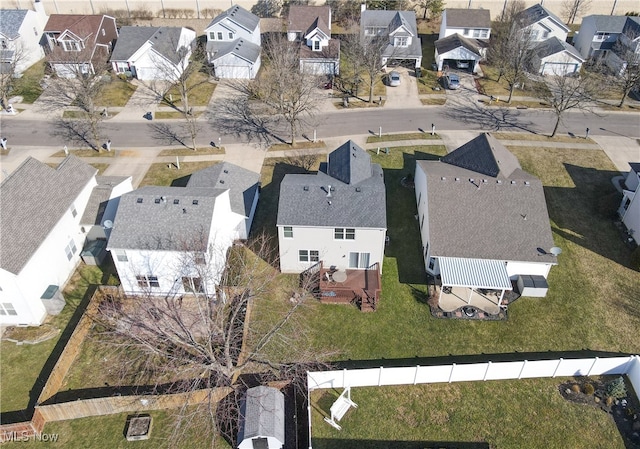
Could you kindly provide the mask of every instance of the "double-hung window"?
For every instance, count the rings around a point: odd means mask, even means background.
[[[160,287],[158,278],[157,276],[149,275],[138,275],[136,277],[138,284],[139,287],[144,288],[158,288]]]
[[[284,226],[283,232],[284,236],[284,238],[293,238],[293,227],[289,226]]]
[[[335,228],[334,231],[334,239],[339,240],[355,240],[355,228]]]
[[[299,262],[319,262],[319,251],[317,250],[299,250]]]
[[[72,259],[77,250],[77,248],[75,243],[72,238],[65,248],[66,255],[69,261]]]

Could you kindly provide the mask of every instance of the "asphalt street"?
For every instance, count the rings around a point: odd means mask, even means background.
[[[522,131],[549,134],[552,130],[555,118],[552,112],[538,109],[523,109],[461,105],[448,106],[408,109],[367,109],[331,112],[315,116],[301,134],[312,137],[314,128],[318,139],[373,133],[378,133],[380,126],[383,133],[430,130],[433,122],[437,130]],[[609,112],[605,114],[596,114],[570,110],[565,115],[558,132],[562,134],[572,133],[578,136],[584,136],[586,128],[590,128],[590,135],[640,137],[640,114]],[[178,144],[167,134],[169,129],[179,130],[181,124],[179,120],[165,121],[119,121],[112,119],[104,123],[104,133],[116,146],[143,147],[154,147]],[[16,146],[46,147],[63,146],[69,142],[53,121],[44,117],[36,119],[25,119],[17,117],[2,116],[0,133]],[[198,139],[199,144],[206,145],[221,138],[223,143],[258,142],[265,134],[258,124],[253,130],[245,124],[241,126],[227,121],[218,121],[214,118],[201,120],[201,129]],[[287,139],[287,130],[283,130],[275,135]]]

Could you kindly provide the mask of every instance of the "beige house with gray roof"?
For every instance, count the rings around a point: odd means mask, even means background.
[[[512,290],[519,277],[532,277],[546,287],[546,279],[552,266],[558,264],[552,252],[553,242],[542,182],[534,176],[522,170],[516,157],[489,134],[484,133],[436,161],[417,161],[415,177],[415,190],[425,270],[440,280],[444,289],[461,288],[466,289],[464,298],[470,300],[479,290],[496,292],[495,301],[500,301],[505,292]]]

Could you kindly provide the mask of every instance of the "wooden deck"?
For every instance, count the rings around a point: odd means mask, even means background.
[[[323,267],[321,262],[319,272],[319,298],[322,303],[354,304],[359,307],[362,311],[374,311],[378,304],[380,298],[381,284],[380,271],[377,263],[367,269],[359,270],[346,270],[346,279],[340,282],[335,279],[339,276],[334,276],[337,270]]]

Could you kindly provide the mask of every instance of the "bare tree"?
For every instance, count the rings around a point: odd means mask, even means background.
[[[145,383],[156,382],[156,388],[171,392],[192,393],[207,388],[233,385],[241,374],[266,373],[276,379],[294,381],[292,377],[301,370],[291,368],[291,360],[297,366],[314,365],[329,355],[317,351],[306,337],[301,312],[311,297],[304,286],[294,287],[294,291],[281,289],[276,281],[277,251],[265,235],[259,236],[242,245],[233,245],[225,255],[224,248],[209,248],[200,235],[189,238],[175,236],[172,244],[184,249],[171,267],[178,288],[159,296],[153,294],[153,287],[138,297],[117,297],[103,302],[96,317],[96,338],[122,355],[122,376]],[[205,427],[198,427],[200,431],[217,431],[219,422],[228,416],[229,410],[219,411],[217,402],[211,399],[197,406],[198,412],[209,424]],[[192,408],[184,406],[175,427],[189,427],[194,416]],[[166,242],[149,242],[149,248],[164,247]],[[140,273],[148,273],[148,268],[141,264]]]
[[[619,37],[614,45],[613,50],[607,57],[612,60],[612,67],[609,69],[613,71],[613,81],[621,95],[621,98],[618,107],[623,107],[627,97],[632,90],[636,89],[640,89],[640,53],[633,48],[639,44],[633,42],[639,37],[634,33],[625,33]]]
[[[354,78],[355,85],[357,85],[363,72],[369,77],[369,95],[368,102],[373,103],[373,92],[375,84],[379,81],[380,76],[385,70],[386,64],[383,60],[382,55],[389,45],[389,36],[382,34],[369,37],[364,29],[359,33],[355,33],[348,35],[342,47],[342,51],[347,68],[347,72],[350,72]]]
[[[417,0],[415,6],[423,11],[423,20],[426,20],[428,14],[429,20],[437,19],[442,13],[444,9],[445,4],[444,0]]]
[[[491,45],[488,56],[493,65],[499,69],[498,82],[503,77],[507,80],[509,87],[509,94],[507,102],[511,103],[513,93],[516,87],[525,82],[527,71],[531,62],[533,54],[533,47],[535,43],[528,28],[523,28],[521,25],[517,15],[512,15],[515,10],[511,10],[510,14],[506,17],[506,21],[497,27],[497,35],[492,36]]]
[[[182,114],[185,121],[185,128],[190,139],[192,150],[197,150],[196,138],[200,130],[197,120],[197,116],[194,112],[190,102],[191,94],[209,82],[209,72],[207,66],[205,52],[203,48],[199,46],[194,48],[195,43],[178,41],[179,35],[170,41],[172,50],[164,55],[152,53],[152,62],[156,75],[157,80],[147,83],[151,90],[160,94],[165,102],[171,105]],[[181,105],[179,106],[170,93],[171,88],[177,89]],[[197,77],[200,72],[205,75],[201,77]]]
[[[592,112],[594,98],[598,89],[597,82],[592,76],[584,76],[580,78],[571,76],[564,76],[564,74],[557,74],[545,77],[546,85],[541,84],[536,89],[536,96],[549,104],[556,118],[555,124],[550,137],[554,137],[566,111],[575,109]]]
[[[85,49],[81,51],[66,53],[64,62],[54,61],[52,55],[48,56],[49,63],[54,63],[63,73],[54,77],[41,97],[41,103],[46,110],[57,112],[71,106],[78,108],[78,115],[72,119],[63,119],[61,125],[70,131],[69,137],[75,136],[100,152],[100,143],[102,136],[101,123],[106,117],[104,107],[98,104],[102,92],[107,82],[104,77],[108,66],[107,61],[108,55],[97,51],[92,55],[90,49]]]
[[[320,96],[318,86],[320,81],[317,75],[301,72],[299,68],[299,43],[289,42],[284,36],[277,36],[267,39],[263,46],[266,61],[263,65],[259,78],[252,81],[240,81],[232,84],[233,88],[266,106],[266,110],[260,112],[280,117],[287,123],[291,145],[295,145],[297,135],[299,130],[317,112]]]
[[[4,50],[13,52],[10,62],[2,64],[2,70],[0,70],[0,98],[2,107],[6,110],[9,106],[8,98],[16,87],[16,82],[20,73],[19,71],[22,65],[27,58],[27,56],[22,46],[19,44],[10,50]]]
[[[332,12],[332,18],[334,21],[342,26],[347,26],[358,21],[360,14],[360,4],[351,0],[326,0],[325,4],[331,8]]]
[[[588,10],[591,4],[591,0],[564,0],[562,4],[563,12],[568,24],[573,24],[577,16],[583,16]]]

